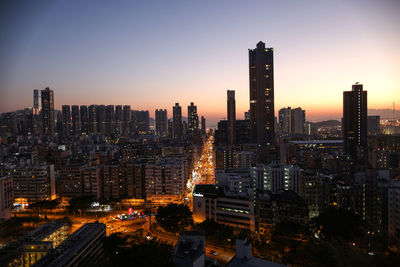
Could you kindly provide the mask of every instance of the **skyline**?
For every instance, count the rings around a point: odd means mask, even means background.
[[[187,106],[193,101],[198,108],[198,115],[205,116],[208,125],[214,125],[219,120],[226,117],[226,90],[235,90],[237,118],[241,119],[249,108],[248,51],[261,41],[274,48],[275,80],[275,115],[284,106],[301,107],[306,110],[307,120],[339,119],[342,115],[342,92],[350,89],[355,82],[362,83],[369,96],[368,108],[392,108],[392,103],[400,104],[400,56],[398,49],[400,42],[400,18],[396,17],[400,4],[394,1],[352,1],[335,4],[305,1],[294,10],[290,2],[285,5],[255,1],[258,8],[254,9],[244,3],[223,1],[216,3],[186,3],[175,1],[171,4],[160,2],[153,7],[142,3],[122,2],[118,6],[105,2],[88,3],[39,1],[35,3],[2,3],[4,16],[0,20],[2,29],[0,55],[4,59],[0,64],[0,90],[4,96],[0,101],[0,113],[33,106],[32,94],[33,88],[41,90],[48,86],[55,92],[55,108],[61,111],[61,105],[126,104],[137,110],[148,110],[153,118],[155,109],[167,109],[172,116],[172,107],[176,101],[183,107],[183,117],[187,115]]]

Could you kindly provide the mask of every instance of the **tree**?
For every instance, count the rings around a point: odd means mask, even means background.
[[[229,239],[233,240],[234,234],[233,228],[229,226],[222,224],[219,223],[214,220],[210,219],[208,219],[197,225],[199,226],[198,227],[204,231],[205,231],[207,239],[219,241],[226,243],[228,239]]]
[[[82,196],[80,197],[74,198],[69,201],[69,209],[73,211],[75,211],[79,209],[81,210],[85,210],[89,208],[93,200],[92,197],[88,196]]]
[[[184,230],[184,228],[192,224],[193,222],[192,213],[187,205],[170,203],[164,207],[160,206],[157,211],[156,220],[165,230],[173,232],[178,232]]]
[[[331,207],[317,217],[312,220],[312,223],[315,230],[320,231],[321,237],[330,238],[336,236],[340,237],[348,241],[354,241],[364,236],[366,232],[363,222],[360,217],[360,216],[350,211]]]

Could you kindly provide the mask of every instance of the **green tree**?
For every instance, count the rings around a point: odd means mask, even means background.
[[[229,238],[233,243],[234,236],[234,232],[232,227],[222,224],[219,223],[214,220],[210,219],[208,219],[197,225],[199,226],[198,227],[204,231],[205,231],[207,239],[219,241],[226,243]]]
[[[316,231],[320,231],[321,237],[330,238],[336,236],[340,237],[348,241],[355,241],[364,237],[366,233],[366,228],[365,230],[364,224],[359,215],[347,210],[339,209],[331,207],[317,217],[313,219],[311,223]]]
[[[165,230],[173,232],[178,232],[182,231],[186,227],[193,223],[192,213],[187,205],[170,203],[164,207],[160,206],[157,211],[156,220]]]

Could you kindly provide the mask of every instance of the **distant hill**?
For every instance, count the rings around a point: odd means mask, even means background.
[[[329,127],[341,125],[341,121],[335,120],[325,120],[327,121],[315,122],[311,122],[311,124],[312,126],[317,128],[322,127]]]
[[[396,110],[395,109],[394,114],[392,109],[368,109],[368,115],[371,116],[378,116],[378,114],[381,118],[382,119],[400,119],[400,110]]]

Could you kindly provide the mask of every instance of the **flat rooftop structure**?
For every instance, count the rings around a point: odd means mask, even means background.
[[[57,248],[39,261],[36,266],[73,266],[81,264],[84,260],[86,263],[90,263],[90,259],[95,256],[96,256],[99,251],[99,246],[101,245],[102,239],[106,234],[106,225],[101,223],[96,222],[94,223],[88,223],[83,226],[77,230]]]
[[[51,222],[49,223],[43,224],[43,225],[27,234],[23,239],[25,240],[36,241],[41,241],[47,238],[53,234],[55,232],[64,226],[66,226],[66,223],[63,223]]]
[[[205,233],[202,231],[185,231],[182,232],[178,241],[175,247],[174,253],[173,255],[175,264],[178,266],[183,266],[186,265],[181,263],[185,262],[188,263],[197,261],[200,257],[205,255]]]
[[[299,145],[338,145],[343,144],[343,140],[342,140],[336,139],[338,140],[310,140],[302,141],[289,141],[289,143]]]

